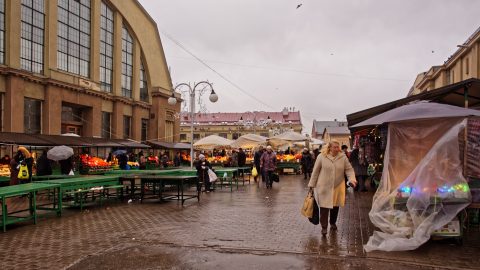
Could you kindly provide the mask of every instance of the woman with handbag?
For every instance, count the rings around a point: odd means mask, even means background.
[[[355,173],[346,155],[341,151],[339,142],[335,141],[330,141],[322,150],[316,161],[313,169],[311,178],[308,185],[311,191],[314,191],[315,197],[320,210],[320,223],[322,227],[322,235],[325,236],[327,234],[328,222],[332,231],[337,230],[336,222],[338,217],[339,207],[343,207],[345,203],[346,190],[344,177],[347,176],[350,185],[355,186],[356,182]],[[330,214],[330,223],[329,221]]]
[[[209,193],[211,190],[211,184],[209,175],[208,171],[209,169],[211,170],[212,169],[212,165],[206,159],[205,155],[201,154],[200,153],[199,158],[199,159],[196,165],[197,175],[199,179],[199,182],[204,182],[205,192]],[[201,190],[201,184],[200,185],[197,190]]]

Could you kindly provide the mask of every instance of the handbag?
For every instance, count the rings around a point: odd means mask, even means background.
[[[253,167],[252,172],[251,173],[253,177],[257,177],[258,176],[258,172],[256,168],[257,167]]]
[[[303,205],[301,209],[301,214],[306,217],[308,218],[312,218],[313,214],[315,199],[314,200],[313,192],[309,191],[306,197],[305,197]]]
[[[317,225],[320,223],[320,217],[319,208],[317,203],[314,197],[313,199],[314,203],[313,204],[313,213],[311,218],[309,218],[309,220],[312,224]]]
[[[29,173],[27,165],[21,165],[19,171],[18,175],[18,179],[23,179],[21,180],[29,179]]]
[[[279,175],[276,173],[272,173],[271,177],[273,182],[277,182],[278,183],[280,179],[279,180]]]

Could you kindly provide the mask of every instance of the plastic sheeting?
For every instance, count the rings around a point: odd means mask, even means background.
[[[466,180],[463,175],[463,165],[460,158],[459,139],[463,132],[467,123],[466,119],[450,119],[425,120],[393,123],[389,124],[388,140],[384,163],[384,169],[381,182],[374,197],[371,211],[369,215],[372,222],[381,231],[376,231],[364,247],[367,252],[375,250],[390,251],[413,250],[429,240],[433,231],[440,228],[449,222],[463,209],[470,203],[471,195]]]

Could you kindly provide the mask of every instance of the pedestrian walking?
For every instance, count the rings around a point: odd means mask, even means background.
[[[262,173],[260,164],[260,160],[264,152],[264,150],[263,146],[259,146],[259,147],[258,151],[255,152],[254,157],[254,165],[257,171],[258,174],[255,178],[254,176],[254,181],[257,182],[258,176],[261,175],[262,181],[262,182],[264,181]]]
[[[266,183],[266,187],[271,189],[273,186],[273,180],[272,176],[276,169],[276,155],[273,151],[271,146],[268,146],[266,152],[264,152],[260,160],[260,164],[261,170],[263,174],[263,178]]]
[[[301,160],[302,170],[304,174],[304,180],[307,180],[307,176],[310,179],[313,166],[313,157],[310,153],[307,148],[305,148],[302,153],[302,154]]]
[[[365,184],[367,177],[368,179],[368,164],[364,153],[363,148],[355,148],[352,152],[350,158],[350,162],[354,170],[356,178],[358,182],[358,184],[357,188],[362,192],[367,192],[366,183]]]
[[[199,183],[198,190],[201,190],[201,183],[204,183],[204,189],[207,193],[211,191],[211,185],[210,178],[208,172],[209,169],[212,169],[212,165],[209,163],[204,154],[199,154],[199,159],[196,165],[197,175],[199,179]]]
[[[42,153],[42,155],[37,159],[36,166],[36,175],[39,176],[52,175],[52,171],[51,162],[47,157],[47,152],[45,149]]]
[[[181,157],[181,153],[179,152],[177,152],[174,158],[174,165],[175,167],[179,167],[181,166],[181,162],[182,158]]]
[[[238,152],[237,154],[236,150],[232,150],[231,162],[231,166],[234,167],[238,167]]]
[[[22,157],[20,152],[16,152],[18,153],[11,159],[10,164],[10,185],[18,185],[19,183],[18,175],[19,173],[19,168],[20,164],[23,159],[23,155]]]
[[[246,163],[246,158],[247,158],[246,154],[241,147],[240,149],[239,147],[238,158],[238,167],[245,167]]]
[[[33,159],[31,153],[24,147],[18,147],[18,151],[16,151],[21,153],[21,158],[22,158],[19,164],[24,165],[26,165],[28,170],[29,176],[28,180],[23,180],[20,182],[24,183],[28,182],[27,183],[31,182],[32,178],[33,170]]]
[[[322,227],[322,235],[325,236],[327,234],[328,222],[332,231],[337,230],[336,222],[338,217],[339,207],[343,207],[345,204],[346,188],[344,180],[346,174],[349,181],[353,186],[357,185],[354,171],[346,155],[341,151],[339,142],[335,141],[331,141],[323,148],[315,163],[310,181],[308,187],[314,192],[316,200],[320,210],[320,223]],[[329,221],[330,214],[330,222]]]

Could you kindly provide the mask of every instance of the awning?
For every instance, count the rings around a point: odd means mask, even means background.
[[[48,141],[45,141],[39,138],[34,135],[19,133],[0,132],[0,144],[17,145],[39,146],[50,146],[52,142]]]
[[[361,122],[380,114],[414,101],[421,100],[434,101],[432,102],[447,104],[461,107],[465,107],[466,99],[468,102],[468,108],[476,108],[480,107],[480,79],[471,78],[460,82],[436,89],[394,101],[368,109],[347,115],[348,126],[351,127]]]
[[[125,139],[124,140],[120,139],[112,139],[113,142],[123,145],[123,147],[127,148],[138,149],[144,149],[151,148],[150,146],[143,144],[133,140]]]
[[[147,141],[146,143],[154,148],[165,149],[174,149],[183,150],[190,149],[190,144],[184,143],[175,143],[165,142],[157,140],[149,140],[151,141]]]

